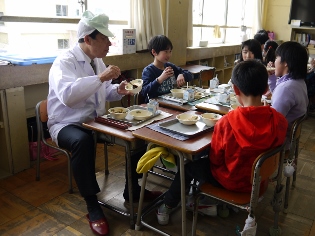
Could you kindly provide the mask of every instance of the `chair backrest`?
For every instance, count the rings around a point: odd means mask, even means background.
[[[304,114],[304,115],[296,119],[293,124],[291,130],[290,138],[292,139],[290,141],[292,146],[292,144],[295,145],[292,143],[296,143],[296,139],[297,141],[300,137],[301,133],[302,123],[305,119],[307,114]]]
[[[42,100],[40,103],[39,109],[39,113],[41,122],[43,122],[43,123],[48,121],[47,103],[47,100]]]
[[[283,153],[284,145],[282,145],[268,150],[257,157],[254,162],[252,166],[252,170],[251,183],[253,183],[258,174],[260,181],[261,182],[268,179],[278,170],[281,156]]]
[[[47,104],[47,100],[43,100],[39,102],[38,102],[35,109],[36,116],[37,132],[38,140],[42,140],[42,142],[44,138],[45,140],[44,133],[44,127],[43,123],[46,123],[48,120]]]
[[[210,68],[212,69],[202,71],[201,74],[201,85],[205,86],[209,86],[209,85],[208,81],[214,78],[216,68],[214,67]]]

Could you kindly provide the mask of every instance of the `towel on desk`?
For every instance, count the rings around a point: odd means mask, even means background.
[[[176,164],[175,163],[175,159],[173,154],[169,152],[166,148],[162,147],[156,147],[149,150],[142,156],[138,162],[136,171],[138,172],[136,173],[143,173],[147,172],[153,167],[157,160],[161,157],[161,159],[164,165],[168,168],[174,168]]]

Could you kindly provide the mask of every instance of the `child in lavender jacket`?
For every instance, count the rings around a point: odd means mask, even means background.
[[[289,149],[289,137],[292,125],[295,120],[303,115],[307,112],[308,101],[307,90],[305,80],[307,73],[307,68],[308,56],[307,49],[299,43],[291,41],[282,43],[276,50],[275,71],[275,76],[270,76],[268,80],[269,87],[272,94],[271,104],[276,110],[284,115],[289,123],[287,135],[287,144],[286,149]]]

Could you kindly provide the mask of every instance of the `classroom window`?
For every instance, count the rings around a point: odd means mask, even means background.
[[[87,9],[91,10],[94,14],[105,13],[108,15],[110,20],[109,25],[110,30],[115,33],[124,28],[130,28],[129,24],[130,14],[130,0],[116,0],[110,4],[109,1],[99,0],[86,0],[82,1],[78,0],[51,0],[47,1],[39,0],[30,0],[26,1],[16,0],[3,1],[2,5],[4,20],[4,25],[0,25],[0,51],[11,51],[20,53],[27,51],[32,53],[35,51],[43,53],[48,52],[54,52],[71,47],[77,42],[76,30],[77,32],[77,24],[81,17],[82,13]]]
[[[69,48],[69,39],[58,39],[58,49],[65,49]]]
[[[197,46],[200,40],[206,40],[210,43],[227,43],[240,42],[241,30],[241,26],[244,25],[246,26],[246,34],[250,36],[252,27],[253,17],[253,10],[254,4],[252,0],[247,1],[245,0],[228,0],[224,1],[210,0],[193,0],[193,44]]]
[[[68,6],[66,5],[56,5],[56,16],[68,16]]]

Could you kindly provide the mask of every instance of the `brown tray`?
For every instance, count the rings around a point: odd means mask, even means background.
[[[121,122],[115,121],[111,119],[109,119],[102,117],[96,117],[95,119],[95,123],[96,122],[107,125],[113,126],[117,128],[123,129],[127,129],[129,126],[130,125]]]

